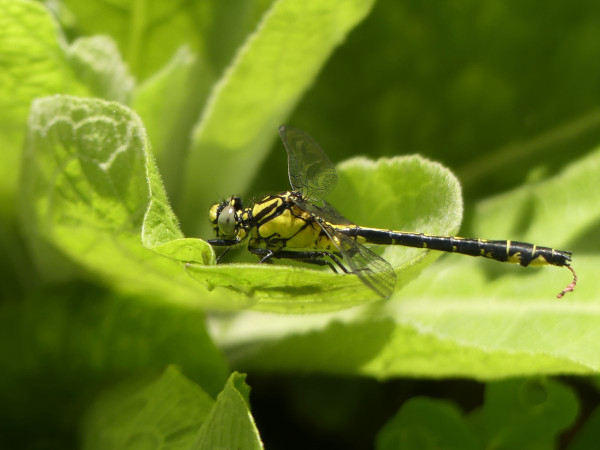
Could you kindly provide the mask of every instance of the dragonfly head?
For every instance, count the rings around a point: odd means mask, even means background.
[[[232,238],[237,236],[242,225],[241,220],[243,208],[242,202],[239,197],[232,196],[228,199],[212,206],[209,211],[209,218],[213,226],[217,237],[228,238]]]

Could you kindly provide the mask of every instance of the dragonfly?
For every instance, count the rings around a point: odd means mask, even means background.
[[[369,288],[382,298],[389,298],[396,286],[396,274],[391,264],[364,245],[399,245],[488,258],[500,262],[517,263],[524,267],[549,265],[565,267],[571,271],[573,279],[556,297],[560,298],[575,288],[578,276],[570,265],[572,253],[518,241],[475,239],[452,236],[442,236],[359,226],[348,220],[324,199],[337,185],[337,174],[334,166],[317,142],[303,130],[282,124],[278,129],[288,156],[288,172],[291,190],[267,196],[245,208],[240,197],[234,196],[213,205],[208,212],[217,239],[207,241],[214,247],[225,248],[216,260],[218,264],[230,249],[246,244],[249,252],[260,257],[259,263],[271,263],[275,259],[287,259],[320,266],[327,266],[336,273],[355,274]]]

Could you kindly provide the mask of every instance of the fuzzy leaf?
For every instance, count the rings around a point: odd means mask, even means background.
[[[143,292],[186,304],[210,306],[214,299],[197,285],[185,272],[181,259],[186,258],[190,261],[209,261],[213,254],[209,245],[199,240],[182,241],[183,237],[168,203],[160,178],[149,150],[144,128],[135,114],[119,104],[90,99],[56,96],[34,102],[30,119],[30,131],[24,164],[23,216],[40,267],[48,278],[63,279],[72,275],[73,267],[64,257],[97,274],[107,281],[129,292]],[[218,302],[212,306],[228,308],[231,302]],[[242,304],[247,304],[249,300],[242,298]]]
[[[64,54],[55,21],[40,3],[28,1],[0,0],[0,55],[2,67],[0,71],[0,149],[0,211],[12,211],[14,207],[13,202],[17,189],[17,182],[21,152],[24,140],[25,123],[31,102],[34,98],[58,92],[67,92],[77,95],[85,95],[87,91],[72,71]]]
[[[125,104],[129,102],[134,85],[134,80],[122,60],[115,43],[112,39],[106,36],[96,36],[77,39],[67,50],[67,56],[73,71],[89,90],[91,95]]]

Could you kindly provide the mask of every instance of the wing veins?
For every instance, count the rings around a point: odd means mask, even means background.
[[[299,192],[305,199],[315,202],[323,200],[334,188],[337,183],[337,174],[334,166],[317,142],[305,132],[299,129],[283,125],[279,129],[280,136],[288,154],[288,176],[293,190]]]
[[[352,238],[343,233],[338,231],[329,224],[318,217],[314,217],[319,225],[327,235],[338,251],[341,254],[344,261],[350,268],[367,286],[384,298],[388,298],[392,293],[396,283],[396,275],[391,265],[384,259],[369,249]]]

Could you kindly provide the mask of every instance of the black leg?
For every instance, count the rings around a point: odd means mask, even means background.
[[[231,249],[231,248],[235,247],[240,244],[240,239],[214,239],[212,240],[208,240],[209,244],[214,247],[225,247],[224,251],[219,255],[216,259],[217,264],[219,264],[221,260]]]
[[[221,247],[225,246],[226,247],[230,247],[239,245],[242,242],[238,239],[213,239],[206,241],[212,246]]]
[[[324,251],[290,251],[282,250],[275,252],[269,249],[257,248],[252,248],[248,247],[249,251],[254,254],[261,257],[260,263],[270,262],[272,258],[283,259],[289,259],[311,264],[322,266],[326,265],[330,267],[334,273],[338,273],[335,266],[330,261],[324,258],[330,258],[343,272],[348,273],[349,271],[335,254]]]
[[[219,255],[216,259],[217,264],[219,264],[222,258],[230,251],[232,247],[225,247],[224,251]]]

